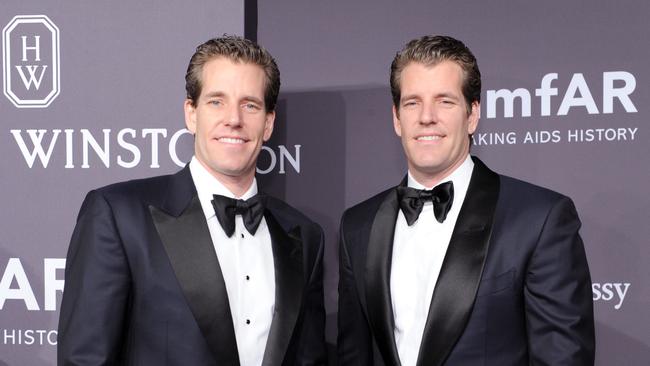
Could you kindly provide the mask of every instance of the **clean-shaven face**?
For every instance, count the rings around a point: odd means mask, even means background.
[[[434,185],[463,163],[469,151],[469,143],[468,134],[472,134],[477,127],[480,111],[478,102],[473,103],[470,114],[467,113],[467,106],[462,91],[463,72],[460,66],[450,61],[443,61],[431,66],[416,62],[412,62],[403,69],[400,77],[401,97],[398,108],[393,107],[393,117],[395,132],[401,139],[408,163],[409,170],[416,180],[425,185]]]
[[[264,104],[265,74],[261,67],[252,63],[234,62],[224,57],[218,57],[209,61],[203,66],[201,94],[194,105],[187,99],[184,106],[187,129],[195,135],[195,155],[199,162],[209,170],[211,174],[219,179],[238,178],[252,178],[255,172],[256,162],[263,143],[270,138],[273,128],[275,112],[267,112]]]

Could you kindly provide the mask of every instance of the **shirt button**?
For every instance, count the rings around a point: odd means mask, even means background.
[[[241,238],[244,238],[244,234],[242,232],[241,234]]]
[[[246,324],[250,324],[250,320],[248,319],[246,319]]]
[[[245,278],[248,282],[250,280],[250,276],[246,275]]]

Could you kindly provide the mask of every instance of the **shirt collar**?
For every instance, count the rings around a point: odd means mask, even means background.
[[[211,202],[215,194],[237,199],[246,200],[254,196],[258,193],[258,189],[255,177],[252,183],[248,189],[241,197],[237,197],[217,179],[193,156],[189,164],[190,172],[206,219],[216,216]]]

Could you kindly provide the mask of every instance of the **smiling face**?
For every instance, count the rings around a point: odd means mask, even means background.
[[[222,182],[232,182],[243,185],[244,190],[251,183],[255,173],[256,162],[263,143],[270,138],[273,128],[275,112],[267,112],[264,104],[265,76],[263,69],[259,66],[251,63],[240,62],[236,63],[225,57],[218,57],[204,63],[202,73],[201,93],[194,104],[188,98],[184,105],[186,128],[195,135],[195,155],[198,161],[214,176]]]
[[[401,97],[398,106],[393,108],[393,117],[395,132],[401,139],[408,163],[409,170],[416,180],[426,186],[433,186],[463,163],[469,152],[469,142],[468,135],[475,131],[478,123],[480,111],[479,102],[474,102],[469,113],[462,91],[463,72],[460,66],[451,61],[443,61],[431,66],[416,62],[409,63],[402,71],[400,78]]]

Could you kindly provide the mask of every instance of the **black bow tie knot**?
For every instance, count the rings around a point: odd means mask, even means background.
[[[430,190],[421,190],[409,187],[398,187],[397,190],[400,207],[406,219],[408,225],[411,226],[418,218],[421,212],[425,202],[430,201],[433,203],[434,213],[437,221],[441,223],[445,220],[453,202],[454,191],[452,182],[448,181],[437,186]]]
[[[241,215],[245,226],[250,235],[254,235],[262,220],[264,211],[263,199],[259,194],[247,200],[235,199],[219,195],[213,195],[212,204],[214,208],[216,216],[224,231],[228,237],[232,236],[235,230],[235,215]]]

